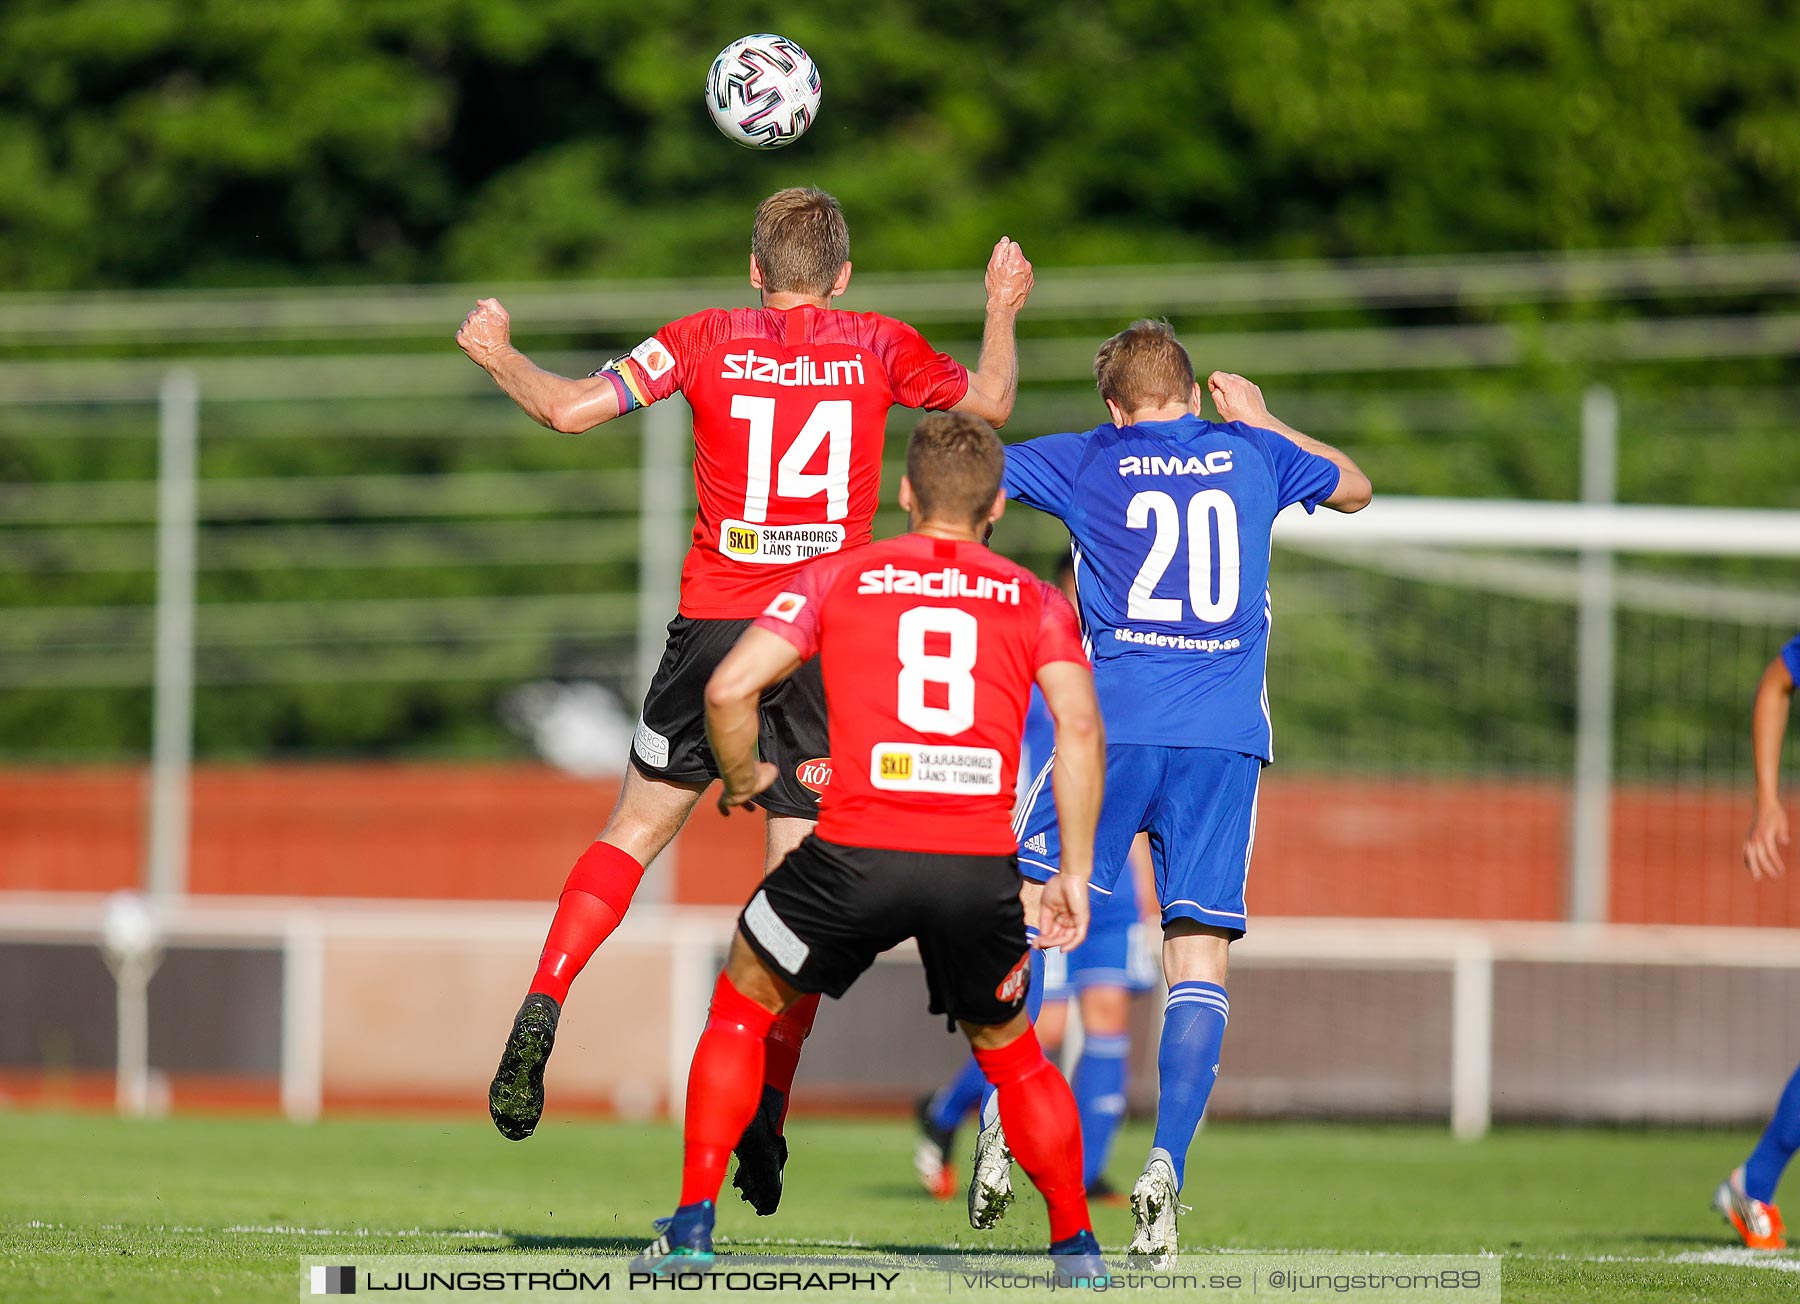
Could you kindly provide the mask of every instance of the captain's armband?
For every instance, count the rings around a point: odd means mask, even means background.
[[[611,359],[601,367],[590,373],[590,378],[603,378],[610,382],[616,392],[620,416],[647,405],[647,401],[634,377],[625,357]]]

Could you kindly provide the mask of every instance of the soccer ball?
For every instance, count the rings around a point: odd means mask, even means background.
[[[726,137],[750,149],[777,149],[793,143],[808,130],[816,115],[822,89],[817,68],[802,48],[784,37],[758,33],[733,42],[716,57],[707,77],[706,104],[716,126]]]

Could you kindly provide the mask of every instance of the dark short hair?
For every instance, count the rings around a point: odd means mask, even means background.
[[[907,447],[907,472],[919,514],[925,518],[967,521],[977,526],[984,522],[1000,488],[1004,462],[1004,448],[990,423],[966,413],[941,412],[927,415],[913,428]]]
[[[1146,408],[1187,402],[1196,380],[1191,359],[1168,322],[1142,319],[1102,343],[1095,357],[1094,369],[1099,395],[1129,413]]]
[[[771,194],[758,208],[752,230],[752,252],[762,273],[766,292],[827,295],[849,258],[849,239],[846,222],[837,200],[825,191],[810,187],[794,187]]]

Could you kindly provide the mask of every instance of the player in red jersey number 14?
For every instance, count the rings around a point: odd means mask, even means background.
[[[779,775],[755,754],[761,695],[815,660],[822,665],[834,765],[817,830],[783,859],[744,909],[688,1078],[681,1202],[636,1268],[670,1276],[704,1269],[711,1263],[714,1204],[733,1143],[756,1109],[768,1028],[807,995],[841,996],[884,950],[917,939],[933,1010],[960,1026],[997,1095],[1015,1156],[1047,1201],[1054,1270],[1063,1281],[1105,1278],[1083,1188],[1079,1115],[1070,1088],[1040,1049],[1025,1010],[1029,947],[1011,813],[1024,722],[1032,684],[1040,685],[1055,724],[1056,790],[1066,866],[1077,863],[1074,880],[1052,879],[1039,906],[1041,945],[1078,946],[1088,923],[1087,880],[1101,797],[1104,741],[1092,680],[1073,610],[1059,592],[978,541],[1003,508],[1001,444],[989,426],[971,417],[926,417],[912,434],[900,499],[912,518],[911,534],[814,562],[791,581],[720,665],[706,688],[708,730],[724,779],[722,809],[757,801]]]
[[[887,413],[893,404],[965,411],[999,424],[1011,414],[1017,379],[1014,321],[1031,288],[1032,270],[1015,243],[1001,239],[987,268],[988,312],[980,365],[974,373],[930,347],[912,327],[883,315],[833,309],[850,280],[848,230],[835,199],[816,189],[789,189],[764,200],[753,223],[749,273],[760,307],[704,310],[668,323],[629,353],[576,380],[544,372],[511,345],[509,316],[495,300],[481,300],[457,334],[458,343],[535,421],[558,430],[578,432],[679,393],[692,405],[698,513],[666,650],[647,695],[618,804],[598,839],[582,854],[568,877],[528,994],[519,1009],[490,1088],[490,1113],[504,1136],[530,1136],[542,1113],[544,1069],[571,981],[623,917],[646,866],[670,843],[718,771],[706,739],[702,696],[708,677],[739,635],[807,559],[866,543],[878,500]],[[759,745],[780,776],[759,801],[768,816],[765,869],[813,828],[822,773],[830,768],[822,692],[816,668],[806,669],[765,696]],[[786,1099],[817,1002],[806,1000],[782,1016],[771,1031],[763,1102],[739,1149],[737,1188],[763,1214],[779,1201]]]

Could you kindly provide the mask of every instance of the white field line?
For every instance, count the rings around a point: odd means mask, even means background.
[[[1541,1254],[1481,1250],[1469,1252],[1459,1257],[1538,1262],[1618,1263],[1737,1267],[1800,1273],[1800,1251],[1778,1252],[1756,1251],[1738,1247],[1722,1247],[1660,1256]],[[1380,1250],[1348,1251],[1341,1248],[1283,1248],[1203,1247],[1187,1251],[1198,1256],[1278,1257],[1296,1255],[1342,1258],[1388,1256],[1397,1252]],[[862,1241],[818,1238],[786,1237],[735,1237],[717,1237],[718,1244],[738,1246],[852,1249],[867,1248]],[[1022,1258],[1034,1257],[1034,1251],[1022,1248],[1008,1252]],[[980,1246],[968,1246],[963,1252],[979,1254],[984,1252]],[[1409,1253],[1406,1257],[1432,1257]],[[886,1252],[888,1257],[905,1257]]]
[[[1541,1262],[1620,1263],[1739,1267],[1800,1273],[1800,1251],[1781,1252],[1756,1251],[1738,1247],[1721,1247],[1709,1250],[1684,1252],[1663,1256],[1536,1254],[1479,1250],[1460,1257]],[[1294,1248],[1266,1249],[1235,1247],[1204,1247],[1187,1251],[1198,1256],[1278,1257],[1291,1255],[1326,1256],[1337,1258],[1388,1256],[1395,1251],[1347,1251],[1340,1248]],[[865,1248],[859,1241],[790,1237],[718,1237],[718,1243],[739,1246],[840,1248],[848,1249]],[[1010,1252],[1020,1258],[1033,1258],[1034,1250],[1018,1249]],[[967,1252],[982,1253],[980,1247],[971,1246]]]
[[[1468,1257],[1544,1262],[1619,1263],[1740,1267],[1800,1274],[1800,1251],[1773,1252],[1728,1246],[1661,1256],[1537,1254],[1484,1250],[1472,1252]],[[411,1236],[480,1240],[504,1240],[512,1234],[492,1229],[428,1229],[310,1228],[282,1225],[235,1225],[219,1228],[179,1225],[155,1225],[133,1230],[184,1234],[279,1235],[302,1237],[341,1237],[360,1238]],[[717,1237],[720,1245],[841,1249],[867,1249],[866,1243],[858,1240],[808,1237]],[[1209,1247],[1190,1251],[1200,1255],[1280,1256],[1291,1255],[1354,1257],[1358,1252],[1326,1247],[1265,1249],[1237,1247]],[[11,1225],[20,1230],[68,1230],[69,1224],[34,1219]],[[98,1224],[97,1230],[125,1230],[125,1224]],[[1360,1252],[1362,1256],[1383,1256],[1392,1252],[1373,1250]],[[1015,1251],[1021,1257],[1032,1257],[1033,1251],[1022,1249]],[[978,1247],[970,1246],[967,1251],[979,1253]]]
[[[509,1238],[510,1233],[485,1229],[436,1229],[416,1227],[402,1229],[362,1228],[311,1228],[283,1225],[239,1225],[221,1227],[162,1225],[133,1226],[129,1230],[178,1234],[231,1235],[277,1235],[303,1237],[348,1237],[361,1239],[410,1236],[455,1239],[501,1240]],[[21,1230],[68,1230],[68,1224],[33,1219],[13,1226]],[[94,1229],[106,1231],[127,1231],[126,1224],[98,1224]]]
[[[1752,1250],[1742,1247],[1721,1246],[1713,1249],[1658,1256],[1541,1254],[1508,1253],[1504,1258],[1536,1262],[1568,1262],[1742,1267],[1800,1274],[1800,1251],[1773,1252]]]

